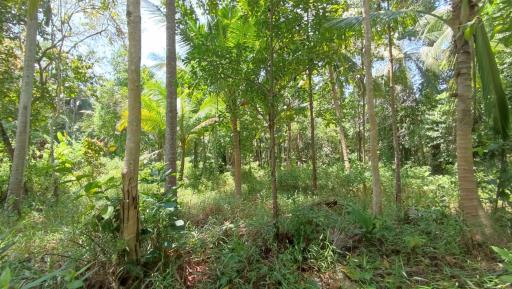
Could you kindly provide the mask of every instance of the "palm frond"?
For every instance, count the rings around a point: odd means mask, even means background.
[[[432,46],[425,46],[421,48],[420,53],[420,57],[428,68],[434,71],[438,71],[444,66],[446,66],[442,64],[446,63],[450,56],[449,48],[451,44],[451,40],[453,36],[453,30],[445,27],[441,34],[433,44]]]
[[[495,57],[491,47],[489,39],[483,23],[481,20],[477,19],[474,24],[474,31],[473,35],[475,46],[475,51],[478,69],[481,80],[483,97],[492,99],[494,105],[495,113],[493,116],[494,125],[496,130],[504,140],[508,139],[510,123],[509,108],[506,94],[504,90]]]
[[[155,22],[162,25],[165,25],[166,21],[165,14],[165,10],[160,6],[156,4],[149,0],[144,0],[142,1],[144,9],[150,16]]]

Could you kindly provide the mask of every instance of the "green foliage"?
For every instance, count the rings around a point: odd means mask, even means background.
[[[491,246],[491,247],[499,257],[503,260],[504,264],[504,268],[505,270],[504,274],[499,277],[500,280],[506,284],[511,284],[512,282],[512,251],[509,250],[505,248],[500,248],[495,246]]]
[[[482,80],[482,91],[484,98],[487,98],[493,96],[493,109],[494,115],[492,119],[497,132],[505,141],[508,137],[510,124],[509,107],[506,94],[503,87],[499,71],[494,54],[491,48],[491,44],[489,39],[483,22],[477,19],[477,20],[467,31],[473,30],[472,34],[474,34],[475,50],[479,73]]]

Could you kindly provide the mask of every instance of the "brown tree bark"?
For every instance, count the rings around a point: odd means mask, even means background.
[[[366,91],[368,111],[368,115],[370,126],[370,158],[372,174],[372,186],[373,190],[372,207],[372,211],[374,215],[382,215],[382,198],[379,165],[378,142],[378,128],[375,110],[375,101],[373,95],[372,57],[371,46],[371,42],[372,34],[370,22],[370,15],[369,0],[363,0],[363,13],[364,35],[365,40],[363,61],[364,59],[365,77]]]
[[[38,22],[37,17],[37,13],[39,2],[38,0],[30,0],[28,4],[26,28],[25,53],[24,58],[23,74],[18,112],[16,135],[16,146],[14,150],[11,172],[8,189],[7,198],[5,205],[6,210],[16,210],[19,214],[21,203],[21,199],[23,195],[23,189],[25,166],[27,158],[29,146],[30,124],[31,108],[33,92],[33,81],[35,68],[34,67],[36,55],[37,37]]]
[[[312,70],[310,66],[307,71],[308,83],[308,95],[309,105],[310,127],[311,149],[312,178],[312,190],[315,191],[317,190],[317,162],[316,153],[315,130],[315,118],[314,114],[313,93]]]
[[[173,192],[177,198],[177,193],[174,189],[177,185],[176,172],[177,174],[177,113],[177,69],[176,46],[176,5],[175,0],[167,0],[166,3],[166,119],[165,142],[165,157],[166,167],[168,174],[166,178],[166,192],[168,193]]]
[[[122,189],[123,197],[121,207],[121,237],[125,241],[127,249],[127,259],[131,262],[138,263],[140,259],[140,245],[139,212],[138,177],[140,149],[141,127],[141,76],[140,72],[141,54],[141,27],[140,0],[127,0],[127,7],[128,37],[128,117],[126,146],[124,164],[122,172]]]
[[[186,137],[185,139],[180,140],[181,150],[181,154],[180,167],[178,181],[183,181],[184,177],[184,172],[186,157],[187,141]]]
[[[14,154],[14,150],[11,142],[6,130],[5,129],[1,120],[0,121],[0,133],[4,147],[10,159],[12,162]]]
[[[477,1],[469,1],[467,9],[463,7],[463,0],[452,0],[452,27],[454,31],[455,62],[456,102],[456,149],[458,180],[460,195],[459,206],[463,214],[464,220],[471,229],[475,238],[480,239],[486,239],[492,232],[492,227],[488,218],[482,206],[478,193],[474,170],[472,134],[473,121],[472,104],[472,58],[470,44],[465,38],[463,33],[464,25],[473,20],[476,15],[478,6]]]
[[[331,88],[333,103],[335,109],[336,115],[337,124],[338,124],[341,158],[343,160],[345,169],[347,172],[350,171],[350,166],[349,153],[348,148],[346,143],[345,132],[342,121],[343,115],[342,108],[339,99],[340,95],[338,91],[333,69],[332,66],[328,66],[328,71]]]
[[[400,140],[398,132],[398,125],[397,116],[398,112],[395,89],[394,78],[394,73],[393,71],[394,67],[393,44],[392,31],[390,27],[388,27],[388,48],[389,66],[388,70],[389,84],[390,104],[391,108],[392,130],[393,145],[394,151],[395,173],[394,171],[395,182],[394,186],[395,192],[395,202],[397,207],[401,209],[402,203],[401,175],[401,163],[400,144]]]
[[[274,37],[273,33],[274,13],[275,8],[274,5],[273,0],[270,0],[269,15],[269,64],[268,69],[269,89],[267,102],[269,106],[268,121],[269,136],[270,138],[269,154],[271,174],[272,210],[276,240],[279,235],[278,219],[279,215],[279,209],[277,193],[276,163],[275,148],[276,143],[275,134],[275,104],[274,71],[273,63],[274,61]]]
[[[292,165],[291,153],[292,149],[292,135],[291,122],[288,122],[287,125],[287,148],[286,153],[287,165],[287,169],[291,171]]]
[[[232,150],[233,158],[233,165],[232,163],[235,188],[234,192],[236,196],[241,196],[242,189],[241,170],[241,157],[240,138],[240,134],[238,126],[238,119],[237,115],[234,111],[231,115],[231,126],[232,132],[233,152]]]

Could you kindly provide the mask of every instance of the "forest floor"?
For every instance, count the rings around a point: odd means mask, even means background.
[[[351,288],[510,288],[502,279],[507,270],[489,246],[472,241],[458,216],[449,205],[440,205],[447,196],[433,206],[408,198],[408,207],[401,215],[390,209],[380,218],[374,218],[366,211],[369,199],[361,187],[346,187],[341,194],[338,184],[326,185],[334,181],[328,179],[315,194],[303,192],[298,188],[297,175],[281,176],[281,181],[279,233],[276,242],[274,225],[271,215],[271,201],[264,173],[251,171],[244,173],[246,195],[240,198],[232,196],[229,175],[216,177],[215,181],[191,183],[179,190],[180,208],[177,212],[167,204],[164,216],[149,193],[154,184],[141,185],[142,239],[144,256],[141,266],[129,266],[119,259],[119,250],[123,245],[117,241],[116,212],[97,191],[95,196],[85,197],[77,192],[69,192],[49,206],[42,196],[29,199],[20,220],[0,214],[0,249],[1,269],[9,268],[11,284],[18,288],[112,288],[129,284],[133,288]],[[122,280],[126,272],[141,276],[135,283]],[[404,183],[411,188],[415,178],[414,174],[406,177]],[[166,229],[170,220],[176,224],[171,231]],[[431,185],[443,180],[428,179]]]

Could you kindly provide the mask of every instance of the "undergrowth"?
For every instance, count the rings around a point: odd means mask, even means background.
[[[104,161],[105,167],[94,176],[85,176],[79,171],[73,173],[74,179],[61,188],[59,199],[48,206],[47,195],[43,193],[32,195],[23,209],[21,218],[0,214],[0,245],[0,288],[116,288],[120,286],[135,288],[439,288],[507,288],[512,269],[510,254],[501,244],[495,249],[472,242],[453,207],[456,191],[453,177],[428,175],[425,168],[404,168],[405,207],[400,214],[392,205],[392,173],[383,170],[383,185],[388,205],[383,217],[375,218],[366,211],[369,197],[366,168],[356,168],[350,173],[340,174],[338,168],[324,168],[319,181],[319,190],[315,193],[310,192],[307,167],[279,172],[281,218],[275,226],[271,217],[270,192],[267,175],[256,165],[244,168],[244,195],[238,199],[231,194],[233,186],[228,173],[197,180],[188,178],[179,190],[177,204],[163,193],[160,187],[162,166],[148,163],[141,173],[141,197],[143,260],[139,266],[127,265],[122,258],[123,243],[118,240],[118,169],[119,162]],[[127,275],[140,276],[135,280],[126,279]]]

